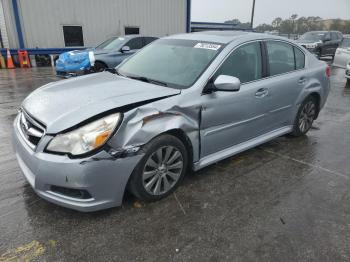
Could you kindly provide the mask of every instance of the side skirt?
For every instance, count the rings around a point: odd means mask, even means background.
[[[194,172],[209,165],[247,150],[256,146],[264,143],[278,137],[291,132],[293,127],[294,126],[286,126],[257,137],[229,148],[225,149],[204,157],[199,160],[199,161],[194,163]]]

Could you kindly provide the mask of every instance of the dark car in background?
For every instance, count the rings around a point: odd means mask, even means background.
[[[319,58],[327,56],[331,56],[333,60],[336,50],[342,41],[343,37],[342,33],[338,31],[311,31],[307,32],[300,37],[297,42],[308,50],[313,53]]]
[[[128,36],[113,37],[105,41],[96,47],[83,50],[78,50],[62,53],[56,61],[56,72],[58,76],[73,76],[102,71],[106,68],[112,68],[118,65],[126,58],[156,39],[156,37],[136,35],[126,35]]]

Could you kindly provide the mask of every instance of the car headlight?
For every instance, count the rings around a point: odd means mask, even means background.
[[[306,47],[309,48],[316,48],[317,47],[317,43],[313,43],[311,44],[307,44]]]
[[[55,152],[60,153],[69,153],[73,155],[81,155],[98,148],[105,144],[105,143],[112,134],[116,127],[120,121],[121,117],[121,113],[116,113],[107,116],[66,133],[57,135],[52,139],[47,147],[47,151]]]

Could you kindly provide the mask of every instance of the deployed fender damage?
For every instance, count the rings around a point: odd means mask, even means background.
[[[130,110],[124,113],[124,118],[116,134],[116,138],[108,144],[110,148],[108,152],[115,157],[123,157],[137,153],[142,146],[146,144],[155,137],[163,133],[174,131],[182,133],[186,139],[187,144],[193,153],[192,157],[193,161],[198,161],[199,157],[199,130],[201,109],[193,107],[181,107],[177,105],[170,107],[166,106],[173,104],[160,101],[156,101]]]

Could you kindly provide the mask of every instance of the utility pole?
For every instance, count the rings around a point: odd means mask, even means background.
[[[254,18],[255,6],[255,0],[253,0],[253,3],[251,17],[251,29],[253,29],[253,22]]]

